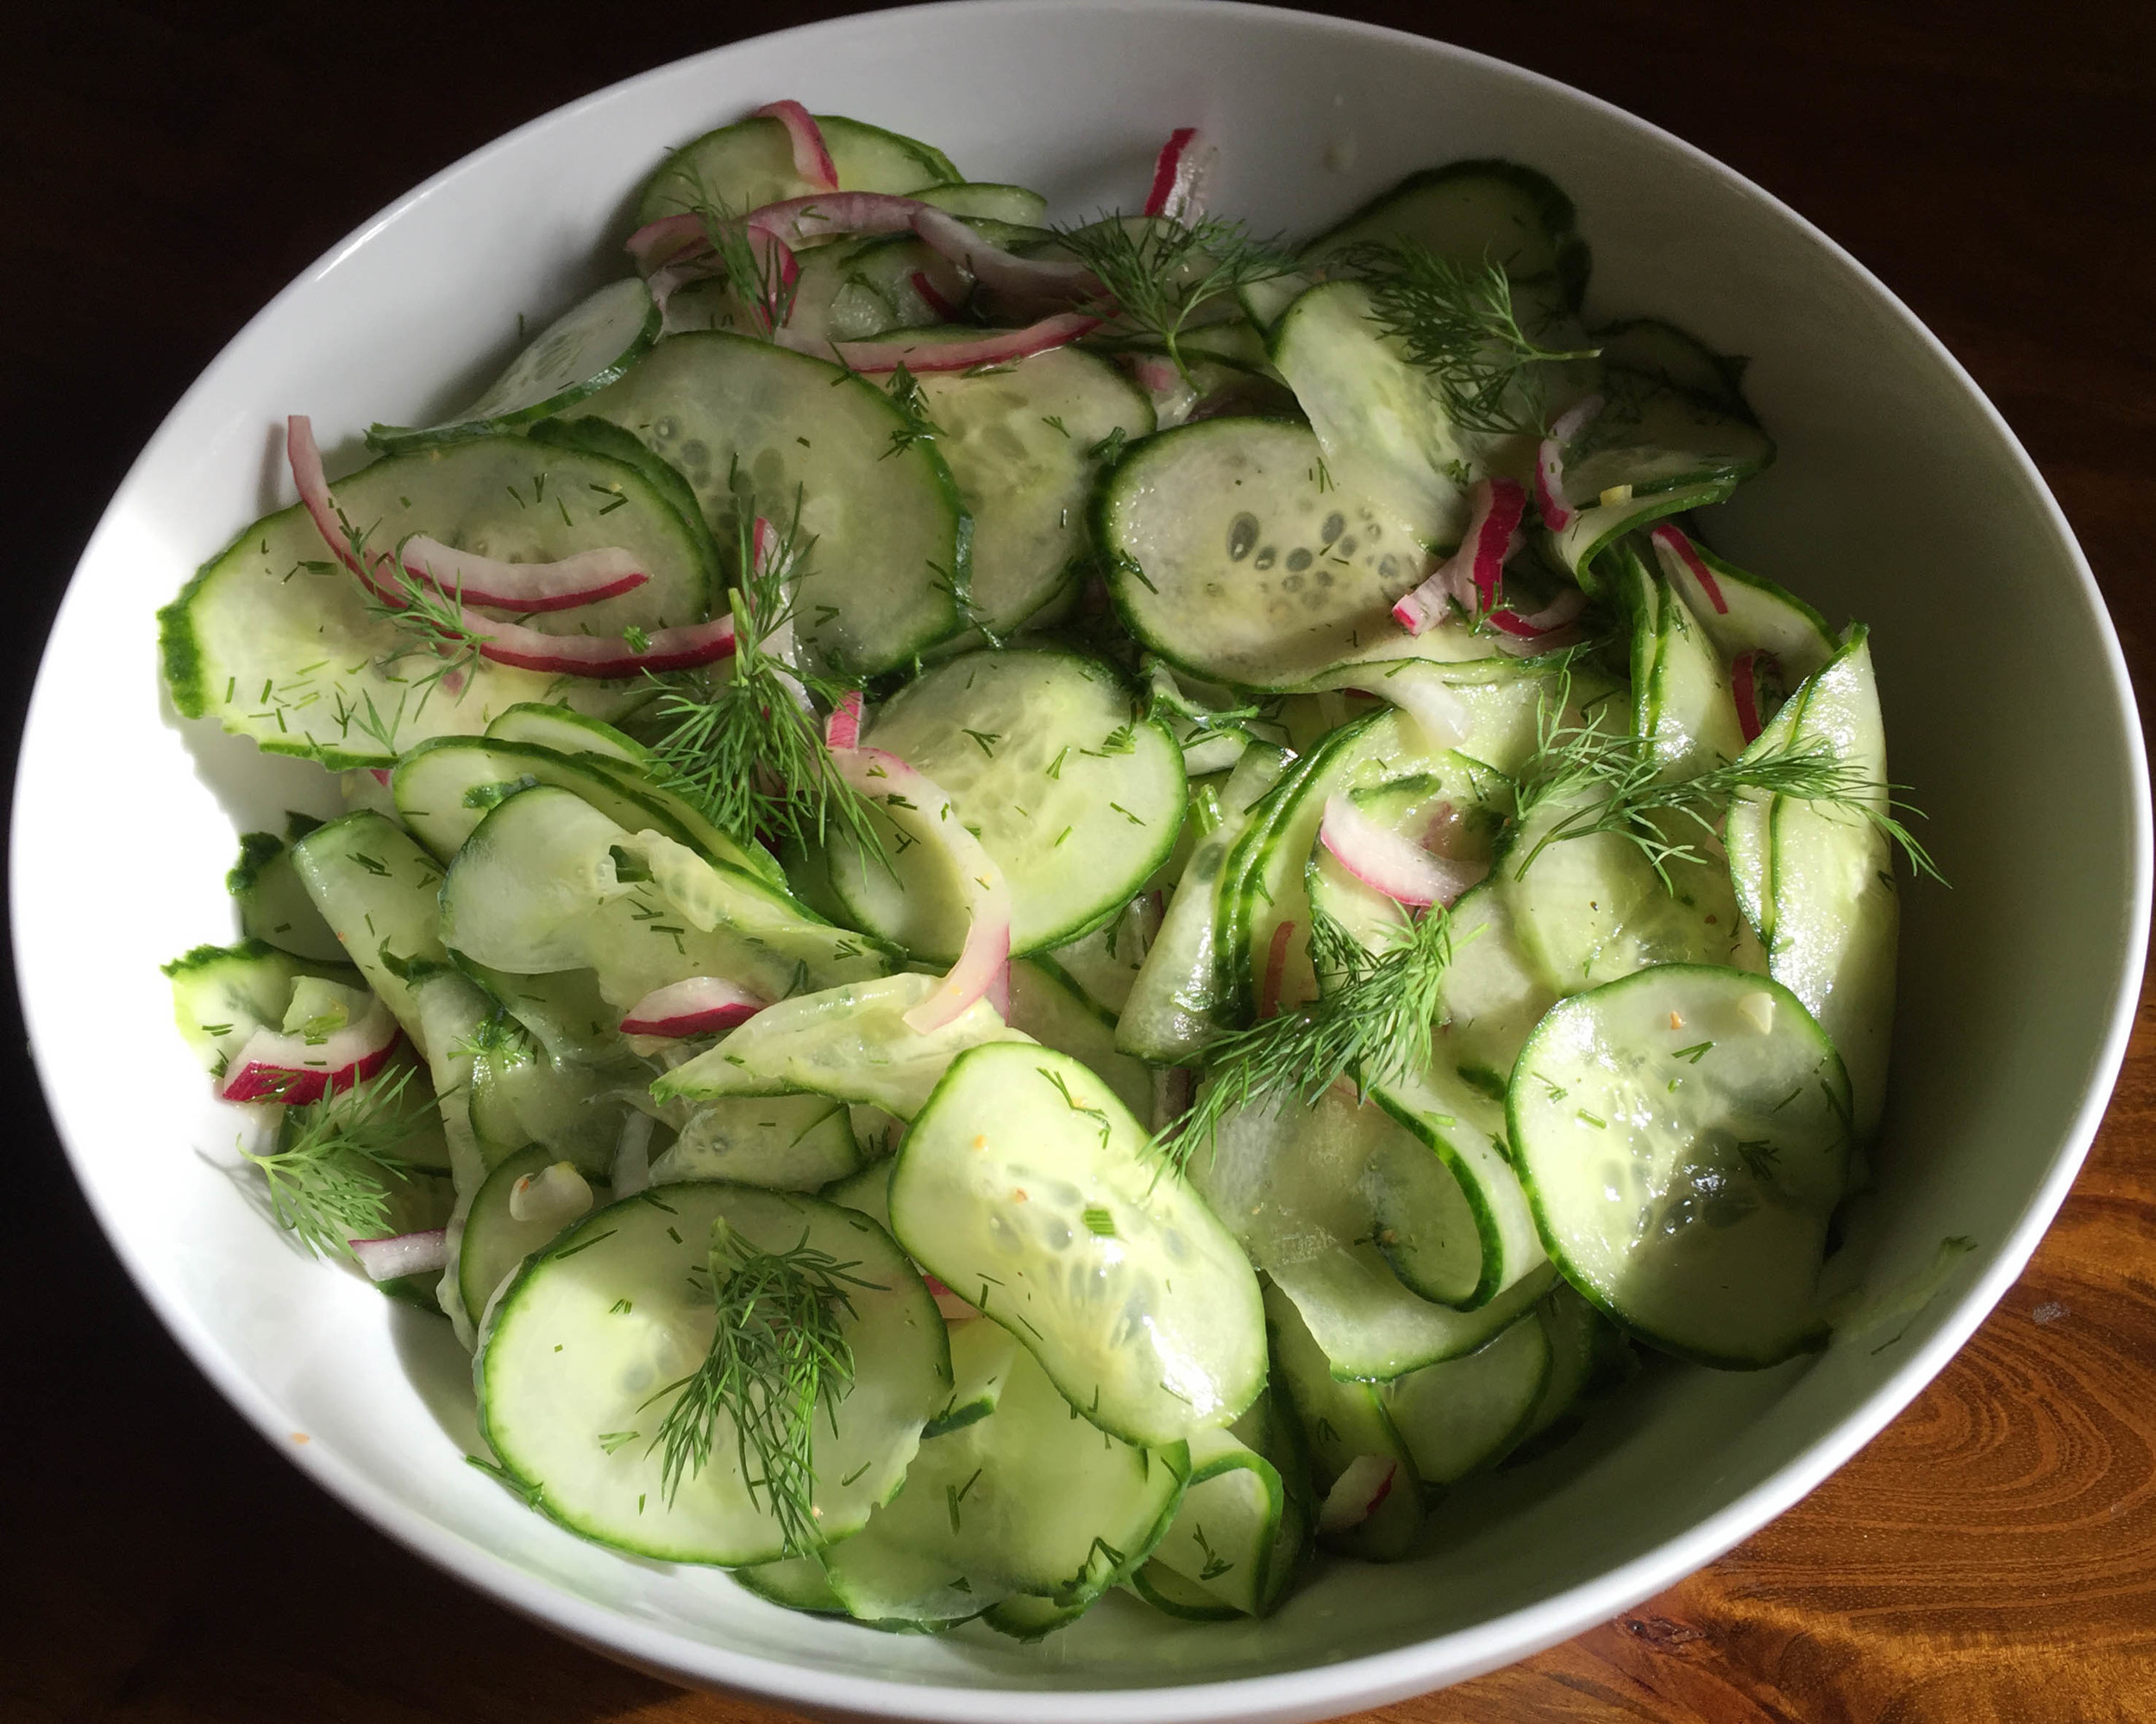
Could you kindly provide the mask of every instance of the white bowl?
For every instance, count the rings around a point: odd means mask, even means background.
[[[529,125],[429,181],[333,249],[254,320],[179,403],[116,495],[60,610],[30,710],[16,798],[13,921],[23,1001],[53,1116],[102,1222],[147,1298],[227,1397],[328,1489],[427,1558],[578,1639],[682,1680],[759,1692],[805,1712],[976,1721],[1305,1720],[1376,1704],[1490,1669],[1606,1619],[1714,1558],[1809,1490],[1884,1425],[1945,1364],[2019,1272],[2079,1166],[2117,1071],[2137,991],[2150,893],[2149,814],[2140,736],[2114,631],[2064,519],[2016,441],[1956,362],[1875,279],[1793,212],[1684,144],[1595,100],[1475,54],[1363,25],[1242,5],[975,3],[847,19],[733,46],[638,78]],[[1141,197],[1152,152],[1172,125],[1200,122],[1224,147],[1218,207],[1307,232],[1412,169],[1465,155],[1510,156],[1547,171],[1576,198],[1594,253],[1596,314],[1662,313],[1752,361],[1747,382],[1782,455],[1714,523],[1733,555],[1873,630],[1895,755],[1953,887],[1908,892],[1895,1078],[1876,1204],[1858,1244],[1878,1283],[1914,1274],[1950,1234],[1979,1244],[1915,1320],[1771,1374],[1652,1370],[1569,1451],[1500,1482],[1459,1522],[1443,1556],[1401,1568],[1333,1565],[1263,1625],[1179,1627],[1121,1598],[1034,1650],[975,1630],[948,1639],[895,1638],[775,1609],[719,1575],[620,1558],[542,1521],[476,1470],[467,1370],[446,1327],[286,1247],[229,1171],[235,1128],[174,1036],[159,961],[233,927],[221,882],[238,830],[325,799],[320,774],[172,718],[156,679],[153,611],[247,520],[288,498],[273,430],[288,411],[309,411],[333,445],[374,418],[414,423],[455,404],[506,353],[519,311],[541,320],[611,273],[630,191],[668,145],[781,94],[929,138],[974,174],[1037,185],[1068,216]]]

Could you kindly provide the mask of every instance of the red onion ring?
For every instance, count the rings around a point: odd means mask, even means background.
[[[1450,905],[1489,874],[1488,862],[1465,861],[1438,856],[1369,817],[1345,795],[1335,794],[1326,801],[1319,831],[1320,843],[1352,876],[1395,901],[1413,909]]]
[[[1526,491],[1518,482],[1505,478],[1487,478],[1477,481],[1470,490],[1470,514],[1460,546],[1448,561],[1394,606],[1393,618],[1412,634],[1420,635],[1448,612],[1448,600],[1456,600],[1472,615],[1482,615],[1492,608],[1501,577],[1503,562],[1525,513]]]
[[[730,981],[712,976],[695,976],[661,987],[636,1001],[619,1026],[624,1034],[679,1039],[729,1031],[764,1008],[767,1002]]]
[[[837,172],[817,121],[799,101],[786,98],[757,109],[753,116],[778,119],[787,133],[796,174],[814,189],[830,192],[838,190]]]
[[[442,1272],[448,1265],[447,1230],[437,1229],[381,1238],[348,1240],[348,1246],[369,1279],[378,1283],[407,1276]]]
[[[1219,147],[1197,128],[1180,128],[1172,132],[1158,155],[1144,214],[1150,217],[1165,217],[1189,225],[1201,220],[1207,188],[1219,159]]]
[[[983,331],[978,338],[953,342],[910,342],[904,339],[837,343],[846,364],[856,372],[872,374],[892,372],[903,363],[911,373],[924,373],[968,370],[979,366],[1009,363],[1070,343],[1099,326],[1103,319],[1083,313],[1064,311],[1021,329]]]
[[[402,1032],[386,1005],[376,998],[362,1017],[316,1042],[266,1026],[255,1031],[233,1057],[219,1094],[223,1100],[238,1102],[270,1101],[302,1105],[344,1090],[379,1072],[397,1045]]]

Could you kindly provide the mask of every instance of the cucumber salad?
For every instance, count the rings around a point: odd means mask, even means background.
[[[285,427],[297,503],[245,528],[161,613],[163,671],[176,709],[335,774],[346,812],[248,836],[229,880],[242,937],[168,964],[179,1025],[228,1100],[250,1107],[255,1189],[279,1226],[446,1320],[472,1352],[486,1470],[563,1527],[637,1558],[725,1567],[766,1600],[888,1628],[1050,1633],[1116,1589],[1194,1621],[1265,1615],[1317,1558],[1408,1558],[1496,1466],[1560,1444],[1644,1346],[1716,1369],[1765,1368],[1826,1344],[1821,1269],[1882,1113],[1897,934],[1896,875],[1930,866],[1894,815],[1867,636],[1714,553],[1695,517],[1773,459],[1733,361],[1664,322],[1588,316],[1589,254],[1565,195],[1527,166],[1474,160],[1422,170],[1313,239],[1266,237],[1207,207],[1217,149],[1177,130],[1138,210],[1057,223],[1029,189],[966,179],[931,146],[783,101],[679,148],[640,191],[624,273],[532,338],[479,400],[432,426],[379,425],[329,464],[304,417]]]

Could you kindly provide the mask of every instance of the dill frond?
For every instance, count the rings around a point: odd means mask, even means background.
[[[1519,319],[1509,275],[1501,262],[1467,266],[1409,241],[1368,241],[1344,251],[1338,260],[1363,277],[1370,295],[1373,319],[1403,344],[1411,362],[1430,374],[1448,416],[1462,429],[1488,435],[1539,434],[1543,429],[1545,366],[1595,356],[1599,349],[1558,350],[1545,348],[1525,331]]]
[[[1130,218],[1113,212],[1087,225],[1056,230],[1057,241],[1098,279],[1115,311],[1142,335],[1158,342],[1186,383],[1191,376],[1180,340],[1196,310],[1219,295],[1291,273],[1295,265],[1275,241],[1255,239],[1243,223],[1209,217],[1190,225],[1171,217]]]
[[[417,1068],[407,1064],[354,1085],[350,1089],[291,1108],[281,1124],[278,1146],[266,1155],[240,1151],[266,1177],[274,1219],[316,1256],[349,1255],[348,1240],[383,1236],[390,1223],[390,1182],[408,1175],[413,1164],[393,1152],[426,1123],[432,1110],[424,1100],[408,1100],[406,1093]]]
[[[732,1428],[738,1468],[753,1504],[760,1501],[778,1522],[790,1552],[805,1554],[823,1542],[814,1526],[816,1479],[812,1458],[813,1421],[820,1407],[834,1411],[854,1382],[854,1357],[843,1325],[854,1313],[851,1289],[885,1290],[851,1272],[860,1266],[809,1245],[807,1233],[790,1250],[771,1253],[752,1244],[722,1218],[714,1226],[710,1262],[718,1320],[708,1353],[695,1373],[657,1392],[645,1405],[674,1396],[652,1446],[662,1450],[661,1483],[670,1502],[685,1479],[693,1479],[708,1465],[722,1421]]]
[[[1151,1148],[1168,1165],[1181,1169],[1200,1147],[1210,1148],[1220,1123],[1232,1113],[1292,1097],[1310,1106],[1344,1077],[1362,1090],[1405,1076],[1427,1059],[1432,1029],[1453,950],[1449,912],[1435,908],[1403,924],[1385,949],[1371,953],[1331,918],[1313,906],[1310,936],[1313,960],[1321,979],[1321,997],[1309,1005],[1224,1035],[1207,1050],[1206,1087],[1190,1112],[1155,1135]]]
[[[825,747],[811,698],[834,705],[848,691],[787,663],[781,647],[793,637],[794,595],[814,543],[799,531],[799,494],[788,525],[761,558],[755,553],[753,508],[743,504],[734,547],[738,575],[729,596],[736,624],[736,649],[724,677],[654,677],[661,690],[653,713],[667,727],[653,749],[668,787],[693,799],[713,823],[745,844],[766,832],[802,844],[825,842],[834,828],[844,833],[867,855],[883,857],[884,843],[866,802],[844,782]]]

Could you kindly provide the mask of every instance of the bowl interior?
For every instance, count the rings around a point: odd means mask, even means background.
[[[1578,94],[1471,54],[1352,24],[1236,5],[1027,7],[989,3],[876,15],[747,43],[661,70],[539,122],[446,172],[337,248],[253,322],[178,407],[118,494],[70,590],[39,680],[19,781],[14,919],[24,1001],[55,1117],[94,1203],[148,1297],[235,1403],[335,1490],[426,1554],[591,1642],[680,1676],[761,1688],[801,1708],[992,1719],[1012,1688],[1044,1718],[1315,1717],[1472,1674],[1596,1621],[1713,1556],[1813,1485],[1915,1394],[2005,1288],[2066,1188],[2115,1075],[2147,921],[2147,808],[2138,733],[2109,623],[2054,505],[1997,417],[1934,342],[1849,259],[1759,191],[1664,135]],[[1712,525],[1732,555],[1874,632],[1895,760],[1952,887],[1907,887],[1894,1088],[1872,1202],[1851,1251],[1877,1285],[1916,1274],[1948,1235],[1977,1242],[1928,1307],[1807,1364],[1749,1377],[1656,1366],[1568,1449],[1459,1495],[1443,1550],[1401,1569],[1333,1565],[1264,1625],[1181,1627],[1120,1599],[1036,1650],[973,1630],[943,1640],[883,1636],[779,1611],[724,1577],[613,1557],[542,1522],[476,1471],[467,1366],[445,1327],[288,1250],[230,1168],[237,1119],[214,1102],[174,1036],[158,962],[233,927],[221,882],[236,831],[276,824],[282,808],[335,806],[321,774],[177,720],[158,694],[154,610],[255,514],[287,499],[273,428],[287,411],[310,411],[338,463],[370,419],[410,422],[456,404],[511,350],[519,313],[539,323],[608,274],[630,192],[668,146],[780,94],[926,137],[974,175],[1036,185],[1066,218],[1142,198],[1153,151],[1172,125],[1201,123],[1223,146],[1216,206],[1268,230],[1309,231],[1413,168],[1470,154],[1512,157],[1545,170],[1576,199],[1594,253],[1594,315],[1662,314],[1752,361],[1746,382],[1782,455]],[[1997,843],[2001,790],[2039,783],[2058,844]],[[110,1082],[113,1045],[137,1050],[126,1086]]]

